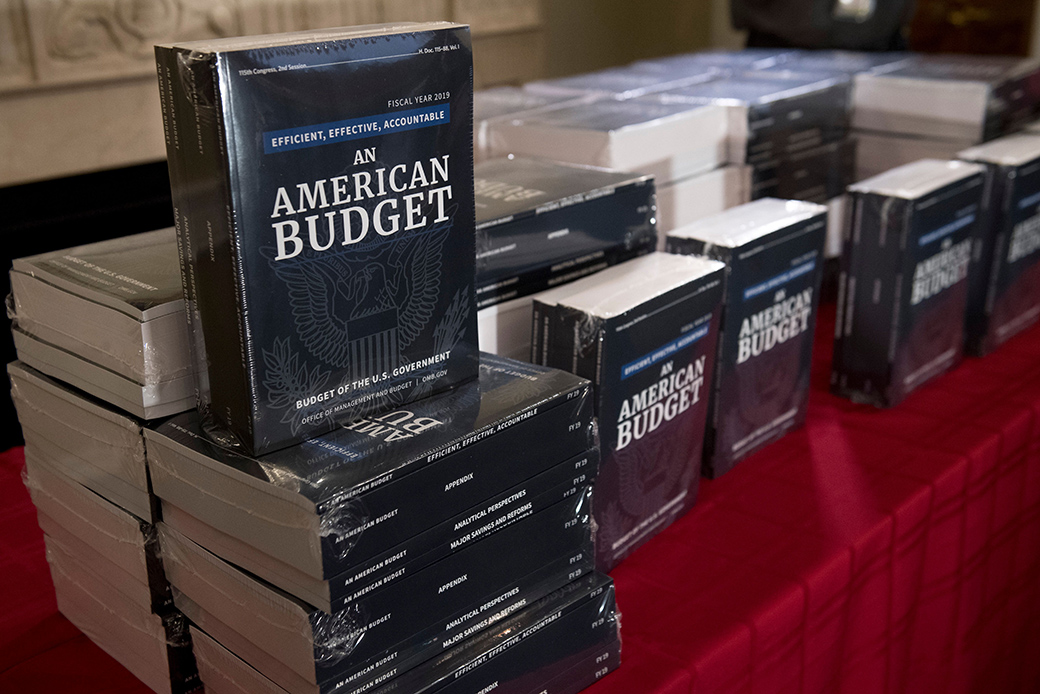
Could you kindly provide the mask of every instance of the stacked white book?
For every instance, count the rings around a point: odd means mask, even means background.
[[[572,94],[542,94],[516,87],[504,86],[475,91],[473,96],[474,124],[474,156],[476,164],[489,157],[488,131],[492,123],[498,120],[507,120],[577,101]]]
[[[529,82],[523,86],[526,91],[536,94],[559,96],[605,96],[617,99],[627,99],[712,80],[721,74],[720,68],[705,65],[691,66],[689,70],[662,71],[649,71],[633,66],[618,67],[567,77]]]
[[[155,526],[159,513],[158,499],[152,494],[143,433],[146,419],[162,417],[192,408],[195,392],[176,244],[172,228],[15,260],[11,271],[13,332],[19,360],[8,365],[12,394],[25,440],[26,481],[37,509],[60,611],[85,634],[156,692],[183,694],[202,690],[185,617],[175,608],[163,566]]]
[[[727,140],[729,133],[725,108],[711,105],[690,107],[682,104],[668,104],[601,97],[588,102],[492,124],[489,130],[491,152],[500,156],[515,154],[653,175],[659,186],[714,169],[728,162]]]
[[[859,131],[860,150],[858,177],[865,178],[922,158],[950,159],[963,149],[1019,130],[1034,118],[1040,92],[1036,84],[1040,75],[1040,60],[1009,57],[936,55],[912,55],[905,60],[877,67],[855,77],[853,126]]]
[[[201,691],[186,620],[173,606],[170,586],[166,579],[154,523],[159,502],[151,495],[141,423],[134,418],[50,378],[17,361],[7,366],[25,438],[26,480],[44,533],[59,610],[93,641],[156,692],[178,694]]]
[[[23,362],[142,419],[158,418],[192,408],[195,401],[193,375],[175,235],[171,228],[14,260],[11,276],[11,306],[17,355]]]

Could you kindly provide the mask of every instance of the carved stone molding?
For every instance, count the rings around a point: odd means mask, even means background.
[[[153,46],[157,43],[186,38],[208,38],[238,34],[241,26],[236,0],[23,0],[37,83],[43,85],[65,84],[154,74]]]
[[[29,48],[25,28],[25,19],[21,0],[0,0],[0,89],[25,87],[32,84],[33,80],[32,66],[29,57]]]

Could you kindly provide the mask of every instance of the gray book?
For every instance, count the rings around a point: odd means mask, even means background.
[[[13,322],[16,330],[15,341],[20,357],[41,371],[72,384],[142,418],[161,417],[188,409],[194,404],[193,374],[174,229],[164,229],[14,260],[11,272]]]

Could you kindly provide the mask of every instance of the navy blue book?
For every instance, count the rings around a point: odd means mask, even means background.
[[[477,376],[474,276],[474,224],[472,130],[472,60],[468,27],[449,23],[376,26],[176,44],[156,48],[184,285],[200,368],[199,401],[209,432],[219,443],[256,455],[279,449],[375,412],[385,411]]]
[[[706,257],[726,263],[726,281],[720,343],[710,401],[709,421],[702,472],[713,479],[733,468],[737,462],[803,424],[807,413],[813,340],[823,269],[823,250],[827,225],[827,208],[816,204],[767,198],[731,209],[669,233],[665,243],[667,252]]]
[[[596,567],[606,572],[694,505],[698,491],[709,398],[717,351],[725,266],[712,260],[654,252],[537,296],[533,306],[534,357],[543,364],[568,370],[591,380],[601,445],[601,464],[593,495],[593,513],[596,523]]]
[[[982,222],[983,168],[975,164],[922,159],[850,186],[849,223],[846,227],[839,277],[839,292],[831,386],[836,394],[880,407],[894,406],[919,387],[956,366],[962,358],[969,269],[973,243]]]
[[[1018,333],[1040,320],[1040,136],[1022,134],[1009,136],[960,153],[960,159],[979,163],[986,167],[988,183],[985,198],[986,220],[977,239],[969,280],[970,289],[966,331],[966,348],[968,353],[980,356],[991,352]]]
[[[652,176],[510,156],[480,163],[475,170],[477,233],[477,292],[479,309],[541,291],[655,250],[657,244],[655,186]]]

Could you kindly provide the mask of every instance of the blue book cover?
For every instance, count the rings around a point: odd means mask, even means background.
[[[472,60],[468,27],[445,22],[347,29],[160,46],[156,49],[184,283],[202,373],[198,398],[210,431],[222,443],[255,454],[282,448],[373,412],[385,411],[476,377],[472,123]]]

